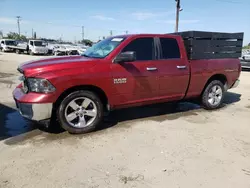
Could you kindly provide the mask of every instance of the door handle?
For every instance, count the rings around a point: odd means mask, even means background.
[[[178,69],[186,69],[188,67],[184,66],[177,66]]]
[[[158,69],[155,67],[147,67],[147,69],[146,67],[147,71],[156,71]]]

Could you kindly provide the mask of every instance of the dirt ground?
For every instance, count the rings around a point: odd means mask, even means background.
[[[238,188],[250,188],[250,72],[241,72],[241,82],[238,88],[230,90],[226,95],[224,107],[215,111],[207,111],[202,109],[197,105],[185,102],[179,103],[177,107],[169,104],[156,105],[138,108],[127,109],[114,112],[106,120],[101,129],[95,132],[83,135],[72,135],[61,131],[47,132],[36,125],[23,119],[15,109],[11,93],[18,81],[16,69],[19,63],[39,57],[34,56],[0,53],[0,180],[0,188],[30,188],[61,187],[74,188],[78,187],[89,188],[129,188],[133,187],[144,188],[163,188],[167,187],[176,188],[182,187],[189,188],[201,187],[206,188],[217,187]]]

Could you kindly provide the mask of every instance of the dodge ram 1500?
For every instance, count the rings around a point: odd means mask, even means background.
[[[85,133],[94,130],[101,122],[105,111],[136,106],[195,98],[200,98],[201,104],[207,109],[214,109],[219,108],[222,103],[225,92],[229,89],[237,86],[239,82],[239,78],[241,70],[240,60],[234,55],[227,53],[221,55],[214,50],[209,54],[203,49],[201,49],[203,56],[195,52],[191,55],[186,44],[191,40],[186,40],[184,35],[179,33],[175,34],[142,34],[115,36],[102,40],[90,48],[81,56],[56,57],[32,61],[20,65],[18,69],[22,76],[21,78],[22,82],[13,92],[13,96],[20,113],[26,118],[37,121],[41,121],[52,118],[53,111],[62,128],[71,133]]]

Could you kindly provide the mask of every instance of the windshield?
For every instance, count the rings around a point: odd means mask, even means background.
[[[5,43],[7,45],[16,45],[16,42],[14,41],[6,40]]]
[[[95,58],[104,58],[108,55],[120,44],[125,40],[125,37],[111,37],[113,38],[108,38],[101,41],[97,43],[91,47],[86,50],[83,55],[84,56]]]
[[[34,41],[34,46],[44,46],[46,45],[42,42],[44,41]]]

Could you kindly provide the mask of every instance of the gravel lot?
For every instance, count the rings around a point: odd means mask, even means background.
[[[0,53],[0,181],[0,188],[19,188],[23,187],[34,188],[54,187],[113,188],[123,187],[160,188],[170,187],[175,188],[183,187],[194,188],[198,187],[207,188],[215,187],[240,188],[250,188],[250,72],[242,72],[240,86],[227,93],[224,107],[215,111],[207,111],[194,104],[180,102],[176,108],[169,104],[154,105],[141,108],[135,108],[113,112],[103,125],[102,129],[92,133],[83,135],[71,135],[66,132],[56,131],[50,133],[42,130],[32,123],[23,119],[15,109],[11,94],[17,82],[17,74],[16,69],[19,63],[40,57],[34,56]]]

